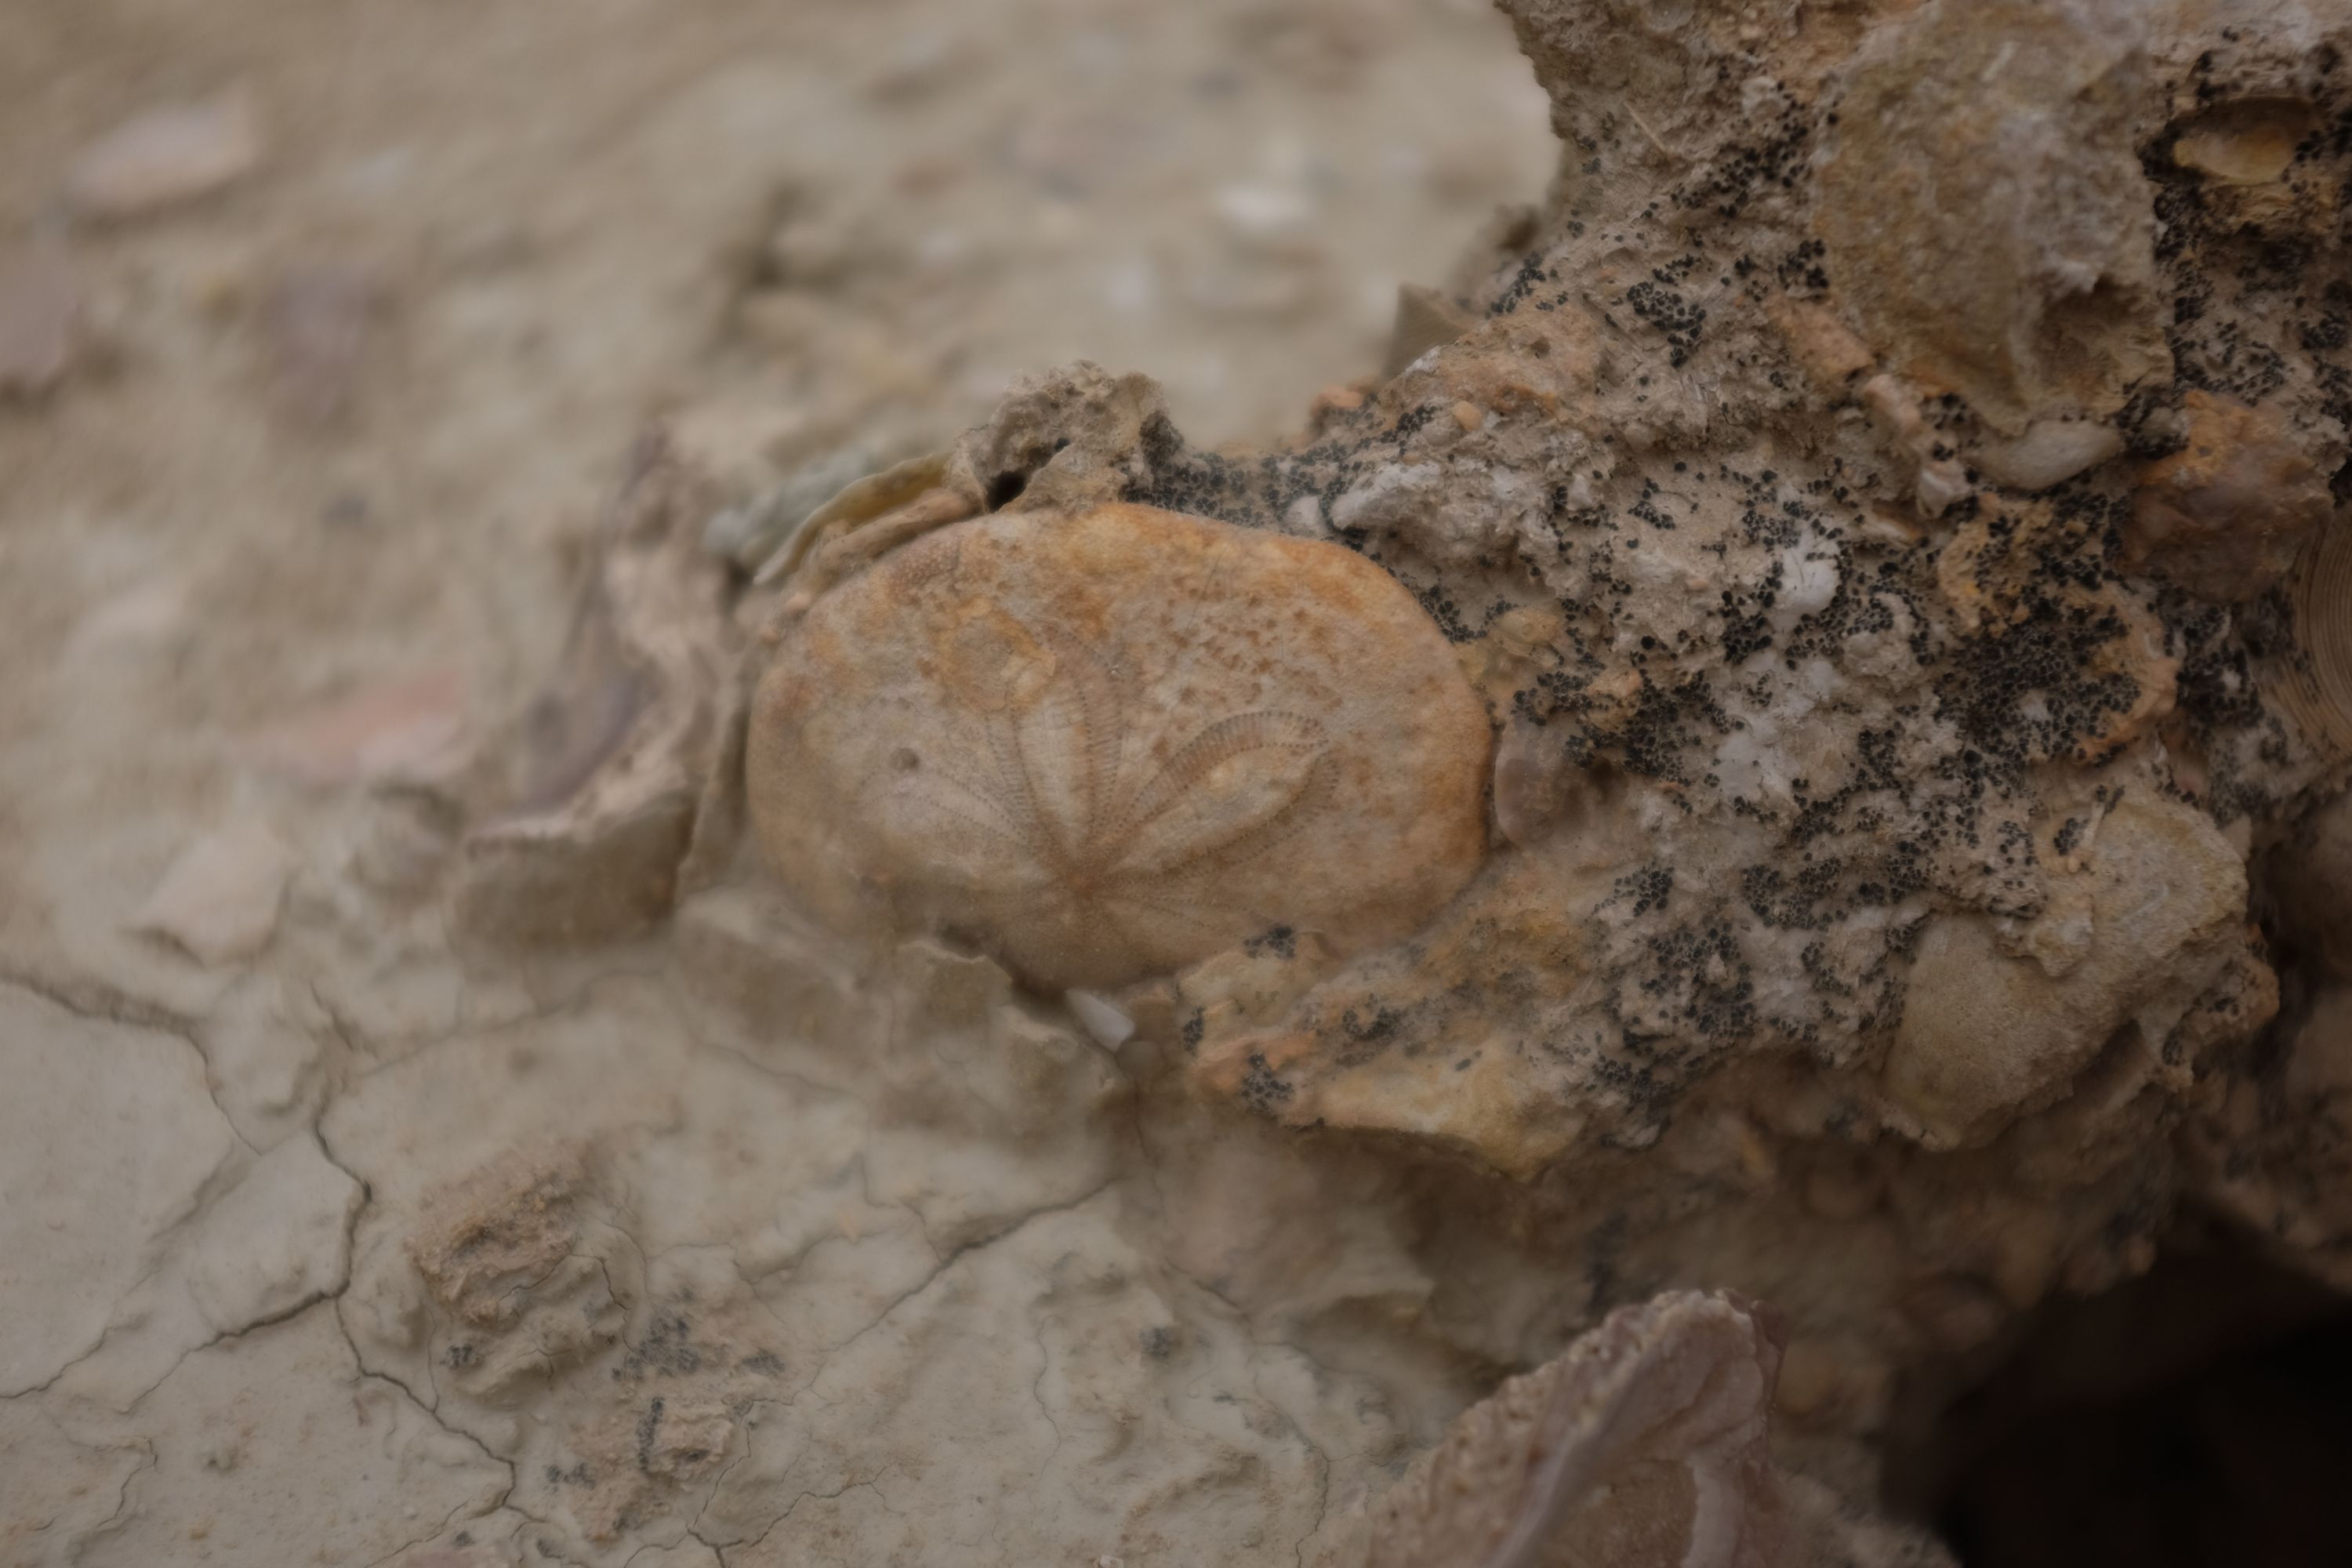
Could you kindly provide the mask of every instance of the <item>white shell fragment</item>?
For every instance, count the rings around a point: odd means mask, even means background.
[[[1107,998],[1093,992],[1073,989],[1064,994],[1073,1015],[1094,1039],[1107,1049],[1115,1049],[1133,1036],[1136,1026],[1127,1013]]]

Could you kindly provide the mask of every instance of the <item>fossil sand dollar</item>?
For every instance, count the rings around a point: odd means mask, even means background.
[[[1316,933],[1342,953],[1409,935],[1466,882],[1484,856],[1488,721],[1443,634],[1400,584],[1349,550],[1139,506],[1109,505],[1080,513],[1005,513],[953,525],[905,546],[821,597],[790,631],[759,688],[746,754],[751,810],[761,842],[782,877],[830,919],[886,908],[902,929],[940,929],[974,941],[1039,985],[1104,987],[1177,968],[1279,925]]]

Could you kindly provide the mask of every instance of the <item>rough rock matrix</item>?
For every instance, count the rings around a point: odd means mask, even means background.
[[[1475,879],[1402,941],[1367,952],[1360,927],[1250,899],[1263,927],[1189,965],[1171,943],[1099,963],[1090,920],[993,941],[1015,970],[1053,984],[1132,985],[1109,1000],[1194,1092],[1450,1173],[1400,1200],[1434,1247],[1450,1204],[1492,1202],[1522,1216],[1496,1235],[1527,1276],[1580,1281],[1577,1304],[1519,1319],[1434,1267],[1426,1321],[1476,1353],[1522,1363],[1629,1290],[1725,1284],[1791,1304],[1808,1415],[1866,1432],[1900,1368],[1980,1344],[2051,1289],[2093,1290],[2147,1268],[2177,1204],[2249,1205],[2242,1165],[2281,1071],[2335,1049],[2340,1013],[2279,968],[2300,956],[2252,869],[2343,786],[2351,698],[2338,669],[2348,393],[2343,316],[2344,18],[2318,6],[2172,7],[2121,4],[1686,6],[1531,2],[1509,6],[1568,150],[1543,213],[1453,280],[1450,300],[1408,298],[1391,374],[1326,396],[1305,437],[1256,453],[1189,447],[1145,382],[1080,366],[1025,383],[937,472],[1038,546],[1082,556],[1114,518],[1150,539],[1142,505],[1354,552],[1411,590],[1483,701],[1493,742],[1488,844]],[[905,545],[914,504],[867,524],[881,564],[815,595],[771,680],[800,681],[814,626],[856,625],[862,658],[940,621],[905,584],[939,582],[957,530]],[[891,889],[973,853],[980,815],[890,813],[887,847],[800,804],[768,840],[788,881],[819,863]],[[1283,617],[1172,570],[1160,592],[1184,605],[1132,632],[1152,664],[1244,657]],[[1095,624],[1089,595],[1039,575],[1021,602],[1037,626]],[[752,714],[755,813],[769,732],[795,735],[815,693]],[[2336,1240],[2305,1196],[2300,1257],[2321,1268]],[[2343,880],[2315,867],[2305,909],[2342,910]],[[1392,796],[1359,786],[1333,797],[1379,821]],[[1332,697],[1300,696],[1297,722],[1344,723]],[[840,742],[796,771],[873,764]],[[1025,896],[1020,879],[974,866],[965,879]]]

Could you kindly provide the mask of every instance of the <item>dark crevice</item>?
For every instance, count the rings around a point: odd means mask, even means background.
[[[985,510],[991,512],[1001,510],[1020,496],[1026,488],[1029,475],[1018,470],[1008,470],[997,475],[988,482],[985,492]]]
[[[2352,1515],[2344,1492],[2352,1473],[2352,1303],[2320,1284],[2272,1265],[2236,1239],[2207,1234],[2168,1254],[2147,1275],[2098,1297],[2055,1301],[2028,1321],[2000,1363],[1936,1410],[1898,1420],[1885,1475],[1889,1508],[1934,1525],[1968,1568],[2337,1568],[2352,1563]]]

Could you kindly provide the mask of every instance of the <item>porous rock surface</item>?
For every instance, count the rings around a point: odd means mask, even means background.
[[[1350,547],[1395,574],[1454,643],[1496,733],[1490,851],[1476,880],[1411,940],[1346,962],[1289,926],[1122,997],[1200,1089],[1294,1128],[1351,1131],[1511,1179],[1536,1221],[1528,1253],[1580,1261],[1594,1308],[1632,1274],[1809,1301],[1830,1419],[1868,1424],[1889,1367],[1980,1342],[2050,1289],[2092,1289],[2146,1266],[2178,1201],[2217,1201],[2198,1130],[2236,1100],[2237,1144],[2279,1103],[2277,1039],[2332,1040],[2333,1010],[2264,1032],[2312,973],[2249,871],[2344,784],[2343,691],[2316,678],[2344,610],[2305,582],[2347,526],[2326,482],[2347,461],[2341,225],[2342,17],[2324,6],[2101,5],[1678,6],[1564,2],[1509,6],[1570,150],[1535,231],[1454,280],[1466,326],[1391,378],[1327,397],[1304,437],[1258,453],[1192,450],[1137,385],[1080,366],[1021,389],[964,450],[986,482],[1043,510],[1136,500]],[[2334,1243],[2311,1194],[2294,1196],[2311,1264]],[[1507,1358],[1529,1348],[1490,1313],[1472,1340]]]
[[[1030,511],[946,526],[825,595],[789,631],[761,683],[749,728],[747,790],[754,823],[775,865],[806,900],[854,924],[859,884],[886,886],[907,926],[964,931],[1040,984],[1107,987],[1174,971],[1280,924],[1312,930],[1342,956],[1406,937],[1463,886],[1484,854],[1485,714],[1440,633],[1392,578],[1343,548],[1114,504],[1071,515]]]

